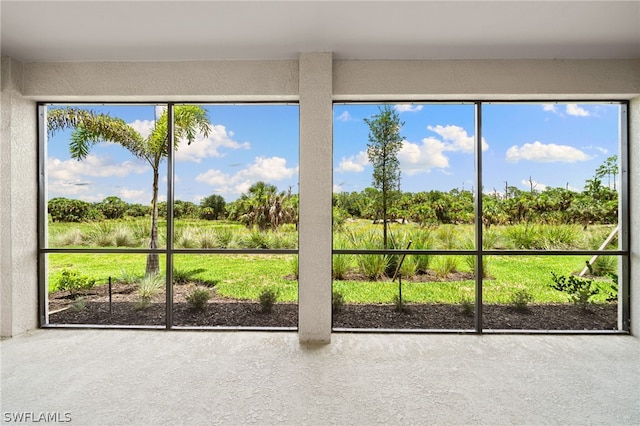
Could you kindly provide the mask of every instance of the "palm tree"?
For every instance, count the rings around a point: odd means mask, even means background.
[[[149,136],[143,137],[122,119],[103,114],[98,114],[90,110],[68,107],[70,108],[54,108],[47,111],[47,123],[49,136],[57,131],[69,128],[73,129],[69,146],[71,157],[79,161],[87,157],[92,146],[100,142],[109,142],[121,145],[136,157],[145,161],[153,168],[153,178],[151,207],[152,219],[149,244],[150,249],[158,248],[158,193],[159,165],[169,154],[168,111],[164,110],[161,116],[156,120]],[[189,145],[194,141],[198,132],[208,138],[211,128],[207,112],[200,106],[183,105],[174,107],[174,151],[178,148],[179,141],[185,137]],[[147,257],[146,270],[147,275],[159,273],[159,258],[157,253],[149,253]]]

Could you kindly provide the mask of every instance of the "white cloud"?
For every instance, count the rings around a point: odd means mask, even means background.
[[[423,105],[402,104],[398,104],[400,105],[395,105],[395,110],[399,112],[417,112],[422,110],[423,109]]]
[[[333,193],[339,193],[343,192],[343,190],[342,186],[337,184],[333,184]]]
[[[398,158],[400,162],[402,171],[408,175],[413,175],[422,172],[429,173],[432,169],[439,168],[443,169],[449,167],[449,162],[447,157],[443,153],[446,149],[446,144],[434,138],[426,138],[422,140],[422,144],[416,144],[405,140],[398,154]]]
[[[588,160],[592,158],[582,151],[576,148],[570,146],[553,144],[544,144],[536,140],[534,143],[526,143],[520,147],[514,145],[506,151],[506,161],[513,163],[523,160],[538,162],[562,162],[571,163]]]
[[[145,198],[145,190],[139,190],[126,188],[122,188],[117,195],[124,200],[130,202],[134,202],[141,203],[145,202],[150,201],[151,197],[147,197],[148,199]]]
[[[542,107],[544,111],[556,113],[558,113],[558,109],[556,105],[554,104],[544,104]]]
[[[133,160],[129,160],[119,163],[114,162],[108,157],[104,157],[90,154],[84,159],[79,161],[74,159],[62,160],[56,158],[50,157],[47,162],[47,171],[50,178],[71,181],[75,181],[79,176],[102,177],[125,177],[133,173],[140,174],[147,172],[149,169],[143,161]]]
[[[136,120],[133,122],[127,124],[139,133],[143,138],[147,138],[151,133],[155,125],[155,120]]]
[[[250,143],[246,142],[241,143],[232,139],[233,132],[227,130],[224,125],[210,125],[210,136],[206,138],[201,134],[198,134],[195,141],[190,144],[184,143],[181,144],[175,155],[176,161],[187,161],[199,163],[205,158],[212,157],[221,157],[225,155],[219,151],[220,148],[235,149],[250,149]]]
[[[348,111],[344,111],[343,113],[339,115],[336,119],[339,121],[340,121],[344,122],[353,120],[352,116],[350,115]]]
[[[224,186],[231,182],[232,178],[231,176],[220,171],[215,169],[211,169],[206,172],[198,175],[197,175],[195,179],[196,181],[208,184],[212,186]]]
[[[368,165],[369,163],[368,157],[366,151],[360,151],[357,155],[348,157],[343,157],[340,162],[336,171],[341,173],[346,172],[364,172],[364,167]]]
[[[459,126],[453,125],[444,126],[438,125],[436,126],[427,126],[427,129],[441,136],[448,143],[444,146],[446,151],[461,151],[467,153],[473,153],[475,146],[475,137],[468,135],[466,130]],[[488,145],[483,137],[482,142],[482,150],[485,151],[488,149]]]
[[[272,181],[277,181],[289,178],[293,176],[297,172],[297,168],[288,168],[286,165],[286,159],[281,157],[256,157],[255,161],[245,169],[238,172],[236,176],[241,179]]]
[[[590,115],[590,113],[576,104],[567,104],[566,107],[566,113],[569,115],[574,116],[585,117]]]
[[[298,167],[291,168],[286,166],[286,159],[279,157],[256,157],[254,163],[232,175],[215,169],[211,169],[196,176],[195,180],[209,185],[215,187],[215,192],[223,194],[238,194],[246,192],[250,186],[258,181],[274,182],[290,178],[298,172]]]

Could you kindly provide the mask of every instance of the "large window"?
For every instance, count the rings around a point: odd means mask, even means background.
[[[294,329],[297,325],[298,106],[282,104],[243,104],[67,105],[40,105],[41,135],[40,228],[41,324],[170,327],[262,327]]]
[[[454,104],[334,104],[333,329],[520,330],[628,330],[628,257],[626,157],[626,103],[493,103],[478,102]]]

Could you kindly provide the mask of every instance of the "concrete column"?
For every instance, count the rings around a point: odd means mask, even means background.
[[[1,95],[0,182],[0,286],[0,336],[5,337],[16,335],[37,327],[38,294],[37,279],[37,138],[35,102],[24,99],[21,95],[23,64],[9,57],[2,57],[0,65],[1,69]]]
[[[331,306],[332,277],[331,273],[332,227],[332,124],[333,120],[332,97],[332,53],[301,53],[299,60],[300,139],[300,167],[299,178],[300,182],[299,217],[299,341],[304,342],[330,342],[332,325]]]
[[[638,188],[638,182],[640,182],[640,96],[631,100],[629,107],[629,163],[630,167],[629,186],[630,208],[631,212],[629,220],[630,244],[630,328],[631,333],[636,337],[640,337],[640,240],[639,236],[640,232],[640,192]]]

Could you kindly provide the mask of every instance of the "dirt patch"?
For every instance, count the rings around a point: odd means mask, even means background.
[[[111,304],[109,298],[108,286],[97,287],[82,295],[82,303],[75,300],[66,292],[52,293],[49,298],[49,323],[56,324],[121,325],[164,326],[166,321],[165,293],[156,294],[147,307],[142,308],[132,285],[118,284],[112,287]],[[341,310],[333,314],[333,327],[352,329],[405,329],[470,330],[474,328],[474,317],[457,304],[408,304],[405,312],[397,312],[391,304],[345,304]],[[586,312],[574,305],[560,304],[530,305],[526,311],[518,311],[508,305],[484,305],[483,310],[484,329],[543,330],[617,330],[617,304],[607,304],[591,305]],[[279,327],[296,328],[298,321],[298,306],[294,303],[276,303],[271,313],[263,313],[258,303],[221,298],[211,289],[212,297],[203,310],[190,309],[185,297],[195,288],[194,284],[174,286],[173,324],[177,326],[238,327]]]

